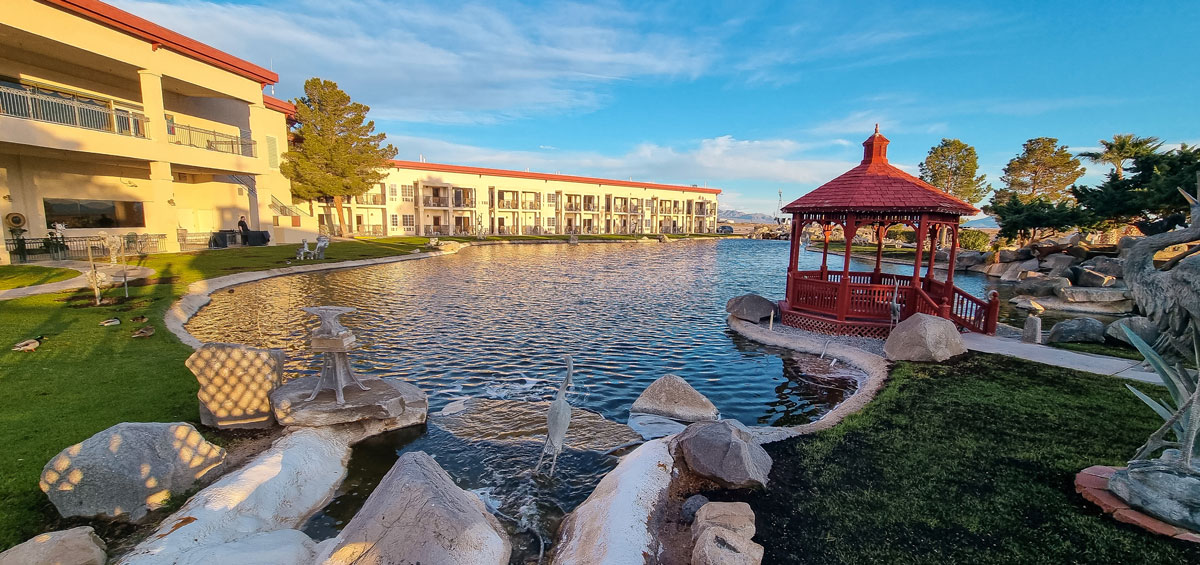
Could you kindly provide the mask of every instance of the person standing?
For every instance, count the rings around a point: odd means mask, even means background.
[[[244,215],[239,218],[238,224],[238,228],[242,236],[243,245],[249,245],[250,229]]]

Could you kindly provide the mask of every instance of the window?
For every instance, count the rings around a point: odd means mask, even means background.
[[[388,190],[389,198],[393,201],[397,199],[397,184],[389,184]]]
[[[554,217],[547,217],[546,222],[546,226],[552,228],[556,227],[556,218]]]
[[[414,201],[415,197],[415,193],[413,185],[401,185],[401,193],[402,201],[406,202],[410,202]]]
[[[405,214],[407,215],[403,215],[403,226],[406,228],[411,228],[415,226],[415,216],[410,214]]]
[[[644,223],[646,228],[650,228],[652,224],[650,219],[646,219]]]
[[[391,226],[394,227],[398,227],[399,223],[399,219],[397,214],[392,214],[390,218],[391,218]]]
[[[557,204],[557,193],[548,193],[546,196],[546,201],[548,205],[553,205]]]
[[[56,199],[45,198],[44,205],[48,228],[52,228],[54,223],[63,223],[69,228],[145,227],[143,202],[99,200]]]

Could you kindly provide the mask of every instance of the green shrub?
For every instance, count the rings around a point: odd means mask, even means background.
[[[915,243],[916,239],[916,233],[911,229],[901,226],[893,226],[887,230],[887,236],[889,239],[898,240],[907,243]]]
[[[964,229],[959,232],[959,246],[964,249],[979,251],[987,251],[992,238],[987,233],[980,230],[970,229]]]

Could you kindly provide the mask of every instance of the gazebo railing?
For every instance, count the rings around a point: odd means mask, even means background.
[[[922,313],[951,319],[958,325],[980,333],[994,333],[999,300],[982,300],[955,287],[947,311],[943,312],[942,303],[946,293],[946,282],[922,278],[920,286],[913,287],[911,276],[898,274],[866,272],[850,272],[849,300],[845,313],[847,320],[869,320],[879,322],[889,322],[893,302],[900,305],[905,318],[915,313]],[[800,271],[789,274],[787,302],[795,309],[831,317],[837,316],[841,289],[842,271],[828,271],[823,278],[821,271]]]

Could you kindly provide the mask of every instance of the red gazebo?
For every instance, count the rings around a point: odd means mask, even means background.
[[[780,304],[784,324],[830,334],[886,337],[894,322],[919,312],[943,317],[970,331],[995,334],[999,303],[994,291],[985,302],[953,286],[960,216],[978,214],[978,209],[890,165],[885,155],[889,141],[877,129],[864,143],[864,158],[859,165],[782,208],[783,212],[792,214],[791,249],[785,299]],[[883,242],[888,227],[903,224],[916,229],[918,245],[911,275],[881,273]],[[824,242],[821,270],[798,271],[802,229],[813,222],[823,226]],[[871,226],[878,242],[873,272],[850,272],[852,240],[859,228]],[[845,251],[840,269],[832,270],[828,267],[829,237],[835,224],[843,228]],[[944,280],[935,278],[936,243],[944,230],[950,231],[950,245]],[[926,273],[920,273],[927,244],[929,248]]]

